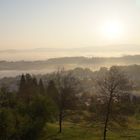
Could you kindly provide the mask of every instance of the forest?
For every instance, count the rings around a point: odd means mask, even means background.
[[[139,65],[133,65],[131,66],[113,66],[110,68],[103,67],[98,71],[93,72],[88,69],[77,68],[73,70],[58,69],[57,71],[46,75],[34,75],[27,73],[12,79],[12,84],[16,78],[16,88],[11,88],[9,84],[5,84],[1,82],[0,95],[0,140],[119,140],[126,140],[130,139],[135,140],[140,140],[140,98],[139,93],[140,89],[138,73],[139,73]]]

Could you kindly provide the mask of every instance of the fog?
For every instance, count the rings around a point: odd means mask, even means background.
[[[43,70],[4,70],[0,71],[0,78],[7,77],[13,77],[23,74],[29,73],[34,75],[39,74],[45,74],[55,71],[55,69],[45,69]]]
[[[84,50],[79,50],[71,49],[73,50],[59,51],[60,50],[52,51],[37,51],[10,51],[0,51],[0,60],[13,61],[18,61],[22,60],[29,61],[42,60],[46,60],[50,58],[68,57],[75,57],[79,56],[90,57],[119,57],[127,55],[135,55],[140,54],[140,52],[138,51],[108,51],[109,50],[95,51],[94,49],[90,50],[86,49],[88,50],[82,49]]]

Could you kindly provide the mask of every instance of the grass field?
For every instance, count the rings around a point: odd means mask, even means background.
[[[57,123],[53,124],[48,124],[44,131],[45,131],[45,136],[40,140],[102,140],[103,128],[102,126],[98,124],[94,125],[82,124],[76,124],[72,123],[64,122],[63,127],[63,131],[60,135],[60,133],[58,133],[59,128]],[[117,128],[113,128],[109,130],[108,129],[107,140],[140,140],[140,122],[138,121],[132,120],[128,126],[128,128],[120,128],[122,127]]]

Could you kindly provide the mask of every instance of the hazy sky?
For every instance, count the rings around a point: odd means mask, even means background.
[[[9,49],[22,49],[45,48],[71,48],[99,46],[101,47],[113,44],[131,44],[140,45],[140,0],[0,0],[0,50]],[[117,29],[112,33],[109,26]],[[126,52],[125,51],[124,46],[122,51]]]

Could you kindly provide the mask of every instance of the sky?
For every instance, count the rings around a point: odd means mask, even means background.
[[[124,55],[127,49],[138,53],[138,45],[140,45],[140,0],[0,0],[0,50],[7,50],[11,49],[22,50],[27,50],[39,48],[58,48],[70,49],[80,48],[78,49],[89,47],[93,48],[95,53],[98,46],[98,52],[103,49],[107,49],[108,55],[110,52],[110,44],[113,48],[117,45],[121,46],[120,47],[120,52]],[[121,47],[124,43],[126,47]],[[130,48],[133,47],[133,49]]]

